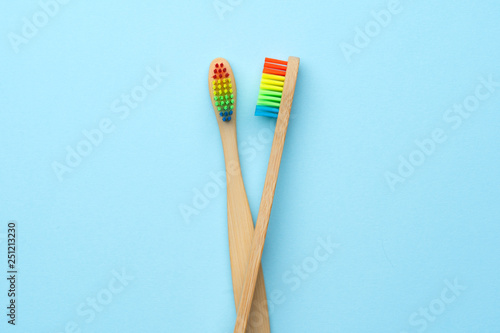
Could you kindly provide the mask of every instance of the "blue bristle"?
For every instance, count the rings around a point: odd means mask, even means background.
[[[278,114],[273,112],[262,111],[256,110],[255,112],[255,116],[262,116],[274,118],[278,118]]]
[[[265,106],[257,105],[256,107],[256,111],[261,111],[268,112],[277,113],[279,112],[279,108]]]
[[[272,107],[264,106],[257,105],[256,107],[255,116],[264,116],[268,117],[277,118],[279,111],[279,109],[277,108]]]

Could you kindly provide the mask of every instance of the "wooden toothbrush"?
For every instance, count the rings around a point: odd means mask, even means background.
[[[268,227],[284,144],[294,95],[300,60],[295,57],[289,57],[288,62],[267,58],[265,60],[263,75],[260,88],[257,106],[255,114],[264,116],[277,117],[276,127],[262,196],[249,259],[244,283],[240,298],[234,333],[245,333],[252,304],[252,300],[258,279],[261,259]]]
[[[222,58],[216,58],[210,65],[208,82],[210,94],[221,136],[225,160],[227,187],[227,210],[229,247],[233,287],[236,311],[238,311],[241,292],[250,255],[250,248],[254,232],[254,226],[241,172],[237,143],[236,126],[236,110],[237,92],[233,73],[228,61]],[[259,261],[255,285],[255,292],[249,306],[252,314],[252,323],[246,328],[246,332],[259,333],[270,333],[269,319],[263,272]]]

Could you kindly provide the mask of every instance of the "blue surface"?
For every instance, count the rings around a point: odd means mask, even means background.
[[[219,133],[208,94],[207,73],[211,60],[222,55],[231,62],[238,88],[238,136],[243,174],[254,220],[258,212],[275,119],[254,116],[264,57],[283,59],[293,55],[301,58],[299,77],[263,259],[273,332],[500,332],[499,310],[500,162],[498,144],[500,137],[500,87],[484,80],[500,81],[500,3],[496,1],[402,1],[398,6],[382,1],[326,2],[288,1],[284,2],[223,0],[214,3],[227,11],[218,13],[212,1],[117,1],[100,2],[72,1],[57,8],[45,6],[54,16],[41,15],[38,1],[3,1],[0,5],[1,102],[0,123],[0,224],[2,271],[6,270],[6,246],[7,221],[18,221],[18,275],[17,328],[7,324],[7,281],[0,284],[2,312],[1,332],[232,332],[235,317],[228,252],[225,188],[221,178],[224,165]],[[67,152],[78,149],[86,155],[80,159],[71,152],[68,167]],[[53,169],[54,161],[62,174],[61,182]],[[29,27],[34,18],[42,28]],[[126,98],[132,91],[139,103]]]

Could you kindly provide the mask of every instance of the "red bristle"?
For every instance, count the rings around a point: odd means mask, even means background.
[[[226,68],[225,69],[224,67],[223,72],[226,72]]]
[[[222,74],[219,74],[219,78],[222,78]]]
[[[287,61],[285,61],[269,58],[265,58],[265,62],[270,63],[280,64],[283,65],[287,65]]]
[[[217,75],[213,75],[213,79],[216,79],[217,77]]]
[[[285,71],[269,69],[268,68],[264,68],[263,73],[277,75],[281,76],[285,76]]]
[[[228,77],[229,75],[229,73],[227,73],[226,72],[225,77]]]
[[[214,69],[214,73],[217,73],[217,69]]]
[[[219,66],[218,62],[217,64],[216,62],[215,67],[218,68]]]
[[[286,71],[286,66],[278,65],[269,63],[265,63],[264,66],[264,68],[274,69]]]
[[[224,65],[225,64],[221,63],[221,67],[224,67]]]
[[[220,73],[223,71],[220,69],[217,71]]]

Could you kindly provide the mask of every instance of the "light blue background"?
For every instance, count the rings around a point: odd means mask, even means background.
[[[387,8],[387,1],[244,1],[219,17],[211,1],[121,1],[91,2],[74,0],[65,6],[16,54],[7,35],[21,32],[23,16],[29,18],[41,9],[37,1],[0,3],[0,140],[0,237],[4,270],[6,221],[18,220],[19,273],[18,326],[13,328],[6,324],[6,281],[1,283],[1,330],[9,332],[63,332],[67,323],[75,320],[82,332],[232,332],[235,317],[228,252],[225,188],[186,224],[179,207],[192,204],[194,192],[211,181],[209,174],[225,169],[220,138],[208,95],[207,70],[213,57],[226,57],[235,72],[238,89],[238,139],[254,151],[241,158],[243,174],[254,220],[257,216],[271,142],[259,142],[258,150],[249,146],[262,129],[273,125],[274,120],[253,116],[264,57],[284,59],[291,55],[301,57],[300,72],[263,259],[267,291],[282,291],[284,301],[274,306],[271,316],[272,332],[418,332],[408,317],[440,296],[447,280],[456,281],[467,288],[424,330],[430,332],[500,332],[499,222],[500,164],[499,154],[500,88],[455,130],[442,119],[445,111],[474,92],[481,76],[500,80],[500,3],[496,1],[401,1],[402,12],[348,63],[339,45],[353,42],[356,27],[362,28],[372,19],[371,11]],[[96,128],[102,118],[111,118],[116,129],[60,183],[51,167],[54,161],[64,162],[67,145],[74,147],[84,138],[81,131]],[[385,172],[397,172],[400,155],[407,157],[416,147],[414,140],[427,139],[435,128],[442,128],[449,138],[393,192],[385,181]],[[148,67],[158,67],[170,74],[125,120],[110,110],[110,103],[142,82]],[[136,277],[89,323],[76,313],[78,306],[107,287],[115,269]],[[341,246],[294,290],[282,276],[314,254],[319,237],[329,237]]]

